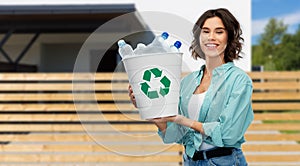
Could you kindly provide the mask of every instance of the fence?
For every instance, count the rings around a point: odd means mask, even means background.
[[[154,165],[181,165],[183,149],[181,145],[164,145],[156,133],[156,127],[151,123],[139,120],[138,112],[129,101],[127,93],[128,82],[126,74],[118,73],[77,74],[67,73],[2,73],[0,77],[0,118],[1,164],[8,165],[29,165],[36,164],[59,165],[79,165],[83,164],[98,165]],[[300,138],[300,111],[300,81],[300,72],[268,72],[256,73],[248,73],[254,81],[253,107],[255,112],[255,121],[250,127],[246,135],[247,143],[243,146],[248,162],[252,165],[273,164],[277,162],[288,164],[299,163],[300,146],[297,142]]]

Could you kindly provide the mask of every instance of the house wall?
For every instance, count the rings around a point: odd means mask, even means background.
[[[85,33],[78,34],[80,33],[72,34],[41,34],[25,55],[21,60],[20,64],[32,65],[36,65],[38,69],[38,72],[69,72],[73,71],[73,69],[77,55],[84,43],[91,34]],[[23,49],[33,36],[33,34],[13,34],[5,44],[3,48],[7,53],[12,60],[15,61]],[[4,56],[0,53],[0,62],[8,62]],[[101,41],[107,41],[104,39],[98,42],[99,50],[106,49],[101,47]],[[105,37],[109,38],[108,33]],[[111,58],[112,61],[117,58]],[[3,38],[3,33],[0,38]],[[94,63],[91,59],[90,61]]]

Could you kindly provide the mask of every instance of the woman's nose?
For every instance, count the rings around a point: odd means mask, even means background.
[[[208,40],[214,40],[215,38],[214,34],[215,33],[211,32],[208,34]]]

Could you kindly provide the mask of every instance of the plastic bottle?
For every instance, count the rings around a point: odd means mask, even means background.
[[[179,48],[181,47],[182,43],[180,41],[176,41],[173,45],[170,46],[170,51],[173,52],[179,52]]]
[[[160,35],[155,37],[153,41],[149,44],[143,53],[157,53],[168,52],[170,47],[169,46],[169,45],[166,40],[168,38],[169,34],[166,32],[164,32]]]
[[[121,57],[124,58],[126,56],[130,56],[134,55],[132,47],[123,40],[119,40],[118,43],[119,48],[118,51]]]
[[[146,45],[142,43],[138,43],[136,49],[134,49],[133,53],[136,55],[142,54],[146,48]]]

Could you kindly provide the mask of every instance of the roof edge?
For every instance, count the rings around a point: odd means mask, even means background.
[[[78,5],[0,5],[0,15],[16,15],[37,14],[70,14],[75,13],[73,14],[94,13],[124,13],[132,12],[136,11],[135,5],[133,4],[83,4],[85,5],[80,4]]]

